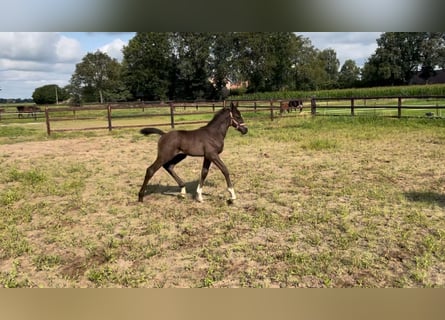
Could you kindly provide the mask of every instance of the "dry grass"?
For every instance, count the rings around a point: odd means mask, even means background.
[[[30,136],[28,142],[8,141],[0,147],[2,170],[0,174],[0,286],[9,287],[355,287],[445,287],[445,167],[443,163],[445,152],[445,130],[443,122],[422,120],[311,118],[299,117],[260,122],[252,120],[248,135],[242,136],[230,129],[222,157],[231,172],[238,198],[234,205],[227,205],[224,176],[212,166],[204,190],[205,203],[197,203],[193,198],[202,162],[201,158],[188,158],[176,168],[178,172],[187,182],[188,196],[182,200],[174,194],[179,191],[173,180],[162,170],[153,177],[144,203],[137,203],[137,193],[147,166],[154,160],[157,138],[138,135],[137,129],[106,132],[62,134],[50,139]]]

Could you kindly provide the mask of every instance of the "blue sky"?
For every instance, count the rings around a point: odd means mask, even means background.
[[[66,86],[75,70],[75,66],[89,52],[100,50],[121,62],[122,56],[122,49],[136,33],[129,32],[20,32],[0,32],[0,98],[31,98],[32,94],[36,88],[49,84],[56,84],[62,87]],[[352,59],[356,61],[357,65],[362,66],[365,61],[376,49],[376,39],[380,36],[380,32],[303,32],[299,34],[310,39],[313,45],[320,50],[330,48],[335,50],[341,66],[346,59]]]

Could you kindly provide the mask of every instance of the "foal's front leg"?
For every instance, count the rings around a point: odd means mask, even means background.
[[[211,161],[220,169],[224,176],[227,184],[227,189],[231,196],[229,200],[231,201],[236,200],[236,195],[231,181],[229,172],[223,161],[218,157],[220,156],[217,156]]]

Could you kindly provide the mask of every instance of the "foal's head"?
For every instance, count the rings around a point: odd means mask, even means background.
[[[235,106],[232,101],[230,108],[230,112],[231,124],[236,130],[240,131],[243,135],[247,133],[248,131],[248,129],[246,125],[245,127],[244,121],[240,112],[236,106]]]

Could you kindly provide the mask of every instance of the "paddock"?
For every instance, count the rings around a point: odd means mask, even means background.
[[[158,171],[152,179],[150,190],[143,203],[137,203],[137,191],[146,166],[155,160],[157,137],[144,137],[134,128],[115,131],[73,132],[60,134],[48,139],[44,134],[21,141],[0,144],[2,167],[0,174],[0,286],[21,287],[444,287],[445,173],[445,129],[441,120],[421,119],[306,117],[284,117],[273,121],[246,119],[250,134],[242,136],[232,129],[228,131],[222,156],[234,179],[238,198],[230,207],[226,203],[226,193],[221,188],[225,179],[218,170],[210,170],[205,187],[205,203],[197,203],[192,197],[201,169],[202,159],[189,157],[176,168],[186,183],[188,193],[184,199],[177,196],[180,190],[168,174]],[[24,134],[40,131],[29,127],[20,130]]]

